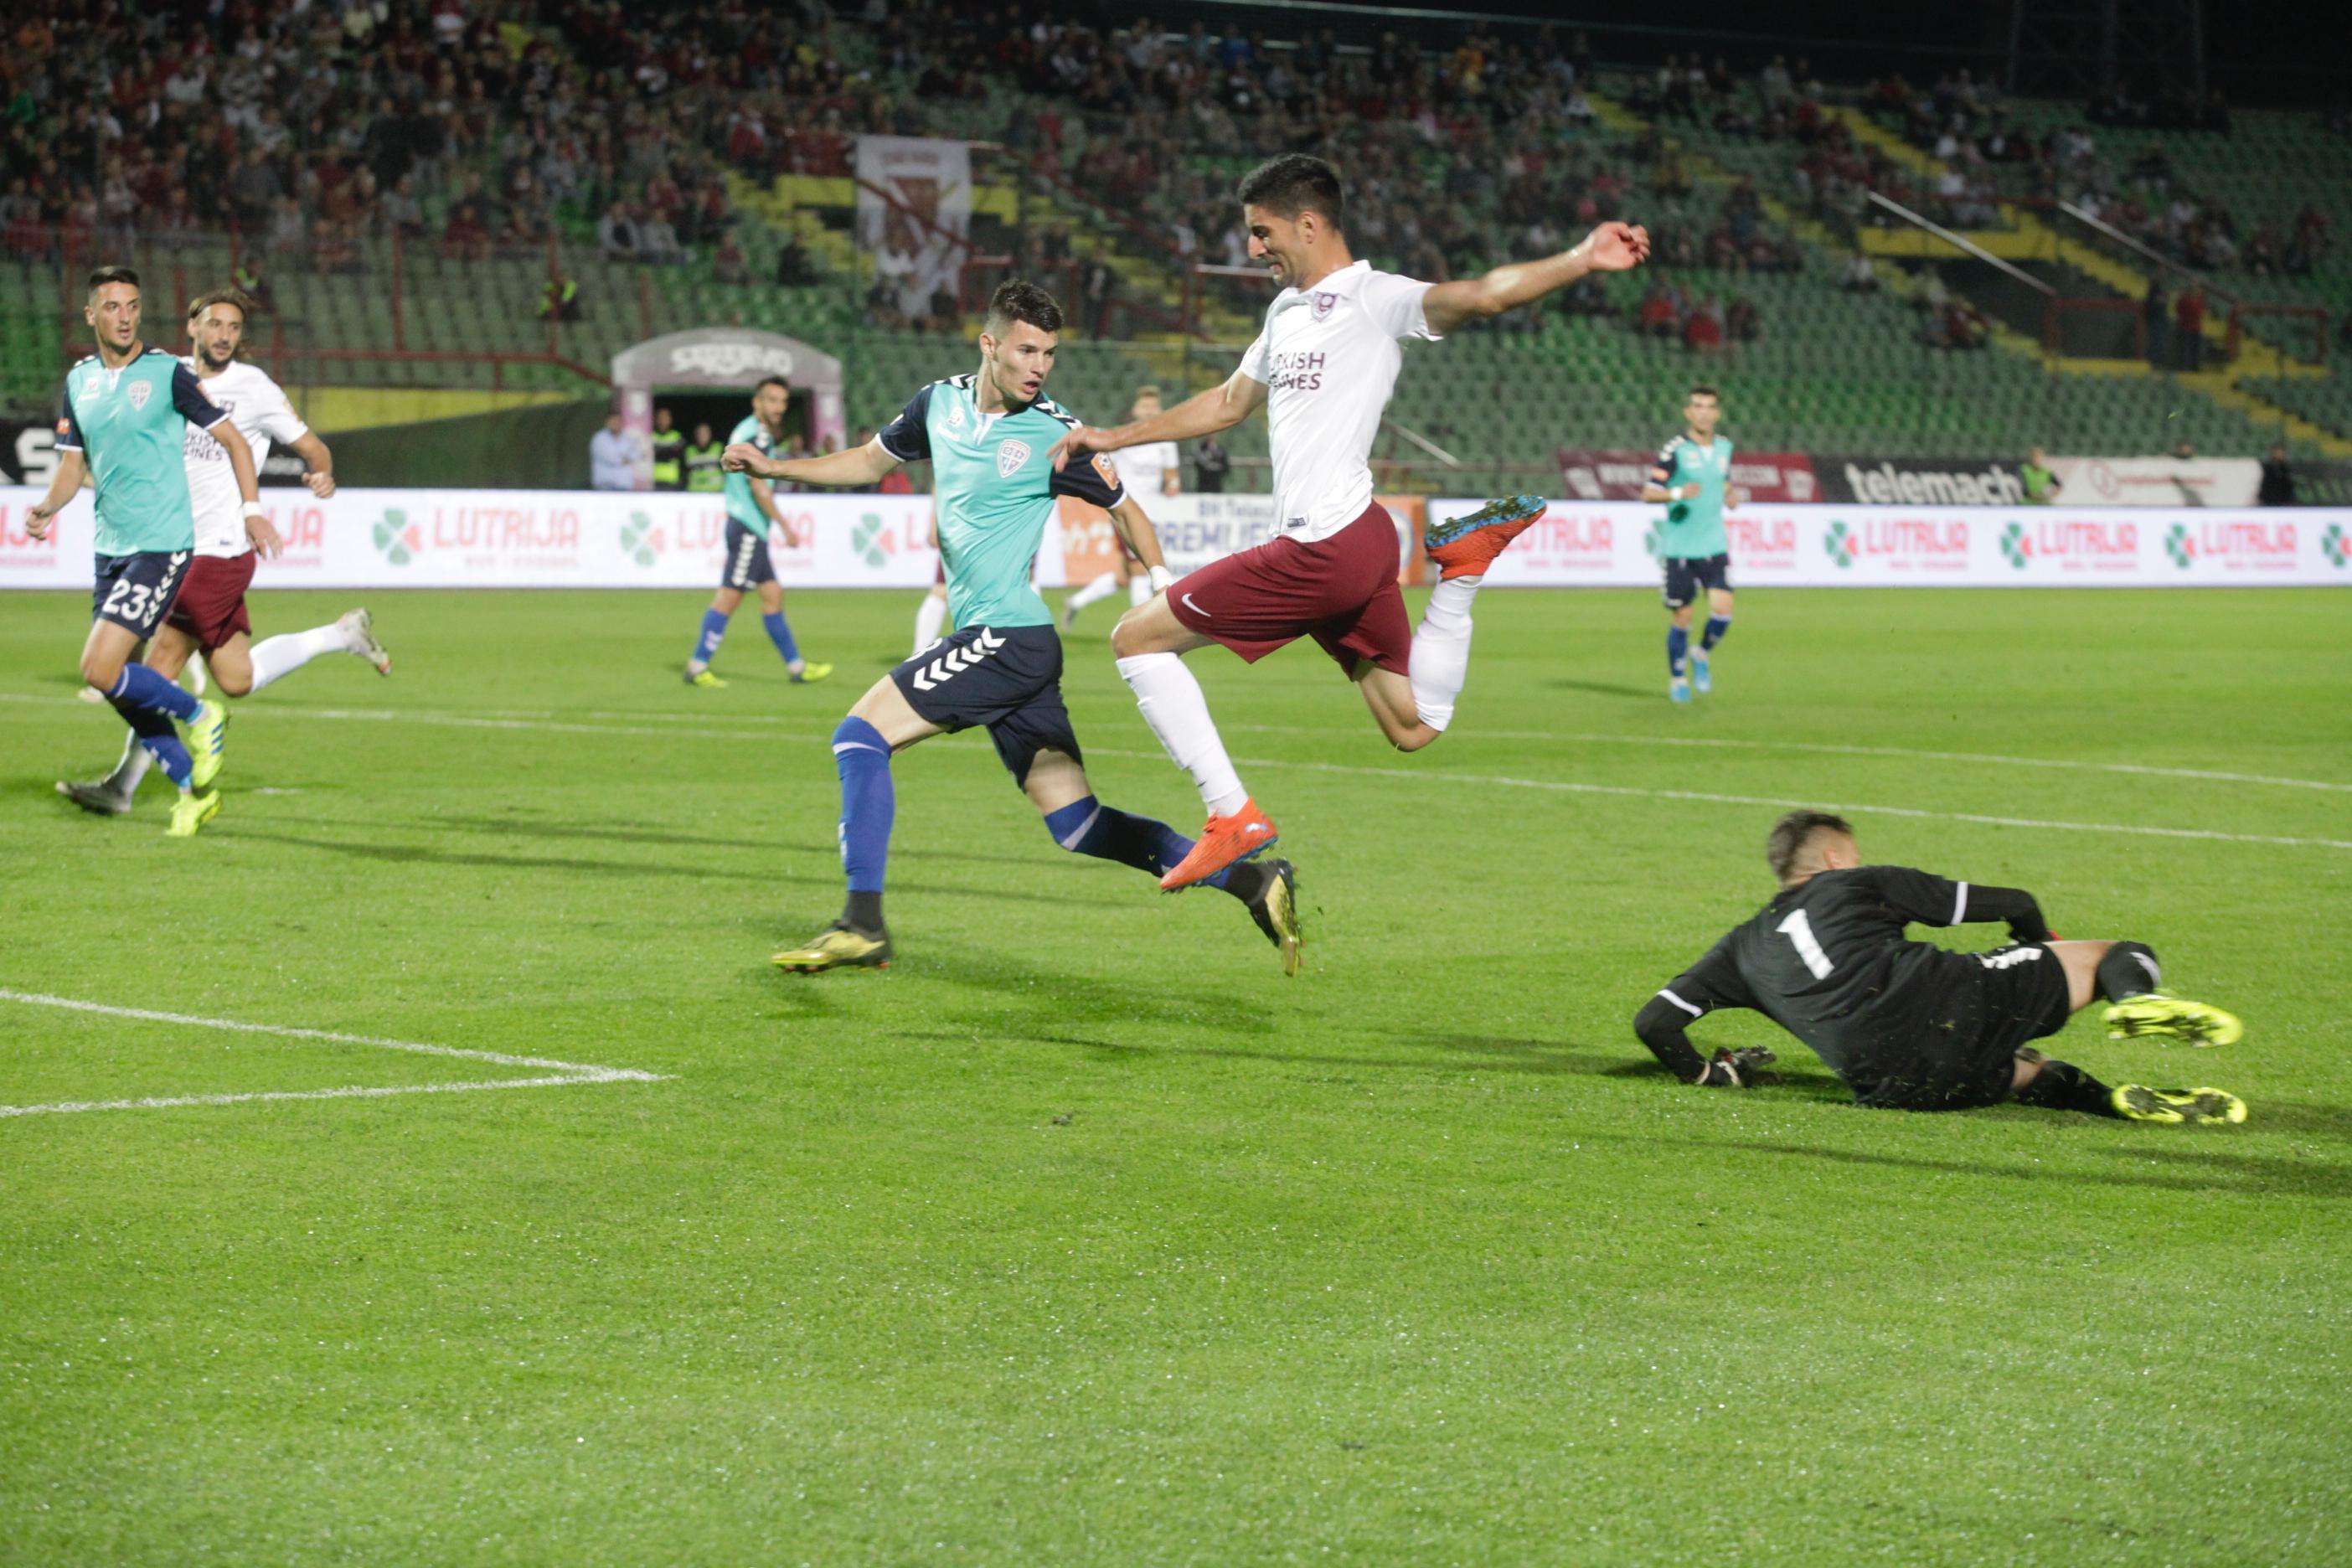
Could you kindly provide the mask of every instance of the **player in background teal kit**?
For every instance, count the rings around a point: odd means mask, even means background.
[[[798,546],[797,534],[777,511],[768,482],[742,468],[728,469],[722,488],[728,520],[722,583],[706,614],[683,676],[688,684],[709,689],[727,684],[709,670],[730,618],[747,589],[756,589],[761,601],[762,623],[795,684],[819,680],[833,672],[831,664],[804,662],[783,614],[783,592],[773,568],[767,542],[771,525],[782,531],[787,548]],[[772,456],[783,433],[783,418],[789,405],[789,386],[781,377],[769,376],[754,389],[752,413],[735,426],[729,441],[748,445],[763,457]]]
[[[846,966],[884,967],[893,955],[882,912],[883,880],[895,811],[892,754],[936,734],[986,725],[1000,756],[1061,847],[1162,876],[1193,849],[1192,841],[1160,822],[1122,813],[1096,800],[1061,691],[1062,649],[1052,615],[1032,584],[1032,565],[1058,495],[1072,494],[1108,510],[1120,539],[1146,566],[1155,593],[1168,581],[1154,530],[1106,460],[1074,462],[1056,471],[1053,448],[1079,422],[1042,395],[1064,318],[1045,290],[1016,279],[995,291],[980,341],[980,370],[925,386],[870,444],[817,458],[778,461],[748,442],[730,446],[721,461],[730,472],[809,484],[869,489],[904,462],[933,463],[936,529],[956,631],[899,666],[863,695],[832,737],[842,796],[840,838],[848,894],[842,918],[804,945],[776,955],[777,965],[804,973]],[[1241,900],[1295,973],[1299,949],[1290,865],[1236,863],[1207,880]]]
[[[1728,632],[1735,602],[1728,574],[1729,556],[1723,513],[1746,497],[1730,480],[1733,443],[1714,435],[1721,414],[1720,395],[1715,386],[1701,384],[1691,388],[1684,411],[1687,428],[1663,447],[1640,497],[1645,502],[1668,505],[1660,531],[1665,603],[1672,617],[1667,641],[1671,699],[1687,703],[1694,689],[1703,695],[1711,689],[1711,653]],[[1689,637],[1698,589],[1707,593],[1709,614],[1697,650],[1689,649]]]
[[[96,490],[93,620],[81,657],[81,678],[110,702],[181,791],[167,834],[190,837],[219,809],[218,793],[205,790],[220,768],[227,714],[217,702],[202,702],[132,657],[163,623],[193,560],[195,527],[184,454],[189,425],[211,434],[228,456],[241,498],[249,537],[259,554],[275,555],[281,543],[258,503],[257,479],[251,450],[225,411],[210,401],[194,374],[174,356],[141,341],[142,295],[138,275],[128,268],[109,267],[91,273],[84,316],[94,331],[98,351],[68,372],[57,429],[58,463],[47,494],[26,515],[30,536],[41,540],[89,472]]]

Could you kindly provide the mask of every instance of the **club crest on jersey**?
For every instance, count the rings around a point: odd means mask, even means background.
[[[1001,478],[1010,478],[1025,465],[1031,455],[1031,447],[1026,442],[1017,439],[1008,439],[1000,446],[997,456],[997,467]]]
[[[152,395],[152,384],[146,381],[138,381],[131,384],[126,395],[133,411],[142,410]]]
[[[1319,323],[1327,319],[1336,306],[1339,297],[1335,292],[1318,291],[1311,296],[1311,316],[1313,321]]]

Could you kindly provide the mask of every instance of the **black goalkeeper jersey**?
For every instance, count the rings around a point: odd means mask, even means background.
[[[1906,938],[1907,924],[1946,927],[1976,921],[2006,921],[2018,941],[2041,942],[2051,936],[2032,896],[2015,889],[1979,888],[1901,867],[1866,867],[1822,872],[1776,896],[1761,911],[1723,937],[1706,956],[1657,994],[1692,1021],[1721,1007],[1759,1010],[1802,1041],[1842,1078],[1884,1061],[1888,1053],[1931,1044],[1936,1029],[1948,1027],[1951,993],[1969,984],[1980,960]]]

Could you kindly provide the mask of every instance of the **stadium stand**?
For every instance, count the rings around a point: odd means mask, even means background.
[[[1357,20],[1276,41],[1192,16],[1166,28],[1099,26],[1038,7],[877,6],[853,16],[810,5],[789,29],[721,0],[639,16],[583,0],[508,5],[392,3],[129,13],[47,3],[16,26],[0,73],[0,399],[20,415],[43,406],[80,335],[68,277],[93,258],[128,259],[184,291],[244,275],[275,308],[261,346],[291,384],[506,389],[592,396],[610,355],[643,337],[698,323],[770,326],[836,349],[848,367],[852,425],[886,420],[910,384],[955,367],[976,296],[1006,268],[1046,279],[1069,300],[1076,326],[1056,388],[1081,411],[1116,411],[1138,381],[1196,387],[1227,373],[1263,302],[1263,284],[1194,270],[1245,262],[1231,182],[1265,151],[1321,149],[1347,168],[1358,247],[1388,267],[1443,279],[1567,243],[1598,216],[1636,216],[1658,239],[1648,274],[1591,286],[1413,363],[1381,452],[1402,485],[1450,457],[1514,486],[1549,475],[1555,448],[1648,446],[1671,385],[1700,373],[1727,384],[1743,441],[1755,447],[2000,459],[2021,449],[2259,451],[2282,436],[2302,459],[2352,458],[2352,395],[2328,324],[2352,312],[2352,279],[2332,237],[2347,220],[2343,157],[2338,118],[2203,103],[2011,100],[1958,70],[1921,91],[1895,76],[1837,87],[1780,56],[1742,73],[1696,54],[1634,69],[1598,59],[1581,34]],[[957,136],[978,143],[967,288],[918,310],[880,289],[851,232],[853,138],[866,132]],[[1980,264],[1869,204],[1874,188],[1959,231],[2097,315],[2085,353]],[[2212,289],[2201,363],[2151,363],[2126,305],[2193,271]],[[2116,243],[2060,213],[2081,205],[2131,241]],[[1244,472],[1264,448],[1255,427],[1231,446]],[[66,84],[103,79],[106,101],[82,102]]]

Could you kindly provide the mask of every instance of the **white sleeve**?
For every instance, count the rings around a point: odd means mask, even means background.
[[[1269,313],[1268,322],[1245,352],[1239,366],[1240,374],[1263,385],[1269,383],[1271,374],[1269,337],[1271,318]]]
[[[267,392],[258,401],[260,405],[257,424],[258,430],[275,444],[282,446],[289,445],[309,433],[309,427],[294,411],[282,388],[272,380],[266,383]]]
[[[1370,269],[1359,290],[1359,299],[1373,321],[1392,339],[1419,338],[1434,341],[1440,336],[1430,330],[1424,312],[1424,299],[1432,285],[1416,279]]]

